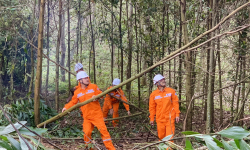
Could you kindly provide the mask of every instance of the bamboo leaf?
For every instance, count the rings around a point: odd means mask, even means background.
[[[231,146],[226,142],[225,142],[223,138],[222,139],[222,143],[225,149],[226,150],[233,150],[233,147]]]
[[[162,141],[167,141],[171,139],[172,135],[173,134],[169,135],[163,138]]]
[[[39,141],[33,138],[33,137],[23,135],[25,136],[23,137],[29,138],[35,145],[36,147],[38,144],[39,147],[47,150],[50,150],[48,149]]]
[[[157,146],[159,150],[165,150],[170,146],[165,145],[167,144],[162,143]]]
[[[26,141],[31,148],[34,149],[32,145],[25,139],[23,140],[19,135],[19,140],[21,144],[21,149],[24,150],[28,150],[29,149],[25,142]],[[25,140],[25,141],[24,142],[24,140]]]
[[[200,133],[192,131],[182,131],[184,132],[180,132],[185,135],[189,135],[200,134]]]
[[[246,137],[250,134],[250,132],[249,132],[246,130],[240,127],[236,126],[229,128],[221,131],[217,133],[220,134],[224,137],[234,139],[242,139]]]
[[[237,147],[240,149],[240,140],[236,139],[234,141]]]
[[[35,132],[40,135],[41,135],[46,132],[47,132],[47,129],[45,128],[34,128],[30,127],[29,129]],[[18,131],[22,134],[33,136],[37,136],[31,132],[27,129],[25,128],[23,128]]]
[[[186,145],[185,143],[186,147],[185,150],[193,150],[193,148],[191,143],[189,139],[187,137],[186,139]]]
[[[202,136],[198,135],[196,136],[194,136],[202,139],[204,139],[205,142],[207,147],[208,147],[209,150],[220,150],[221,148],[217,146],[216,142],[214,142],[212,137],[209,135],[200,135]]]
[[[13,138],[9,136],[7,136],[8,139],[12,146],[14,146],[17,150],[21,150],[21,147],[19,142]]]
[[[229,143],[233,148],[234,149],[239,149],[235,142],[236,141],[229,141]]]
[[[6,127],[5,127],[3,131],[0,131],[0,135],[8,134],[15,131],[15,130],[12,126],[11,124],[9,125]],[[14,124],[14,125],[16,129],[19,129],[23,126],[21,124],[17,123]],[[26,121],[20,121],[20,123],[25,124],[28,122]]]
[[[4,141],[0,140],[0,147],[3,148],[7,149],[8,150],[12,150],[12,149],[8,143]]]
[[[217,145],[213,140],[205,138],[205,142],[209,150],[220,150],[221,148],[217,146]]]
[[[243,150],[250,150],[250,146],[243,140],[240,140],[239,144],[240,142],[240,149]]]
[[[213,138],[214,142],[216,142],[219,147],[224,148],[223,144],[221,144],[223,143],[218,140],[219,139]]]

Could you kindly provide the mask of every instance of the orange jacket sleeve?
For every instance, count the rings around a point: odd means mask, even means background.
[[[76,92],[74,92],[74,94],[70,102],[65,105],[64,108],[68,109],[78,103],[78,100]]]
[[[96,96],[100,94],[101,93],[103,92],[98,88],[97,84],[95,88],[97,88],[95,90],[95,94]]]
[[[176,117],[179,117],[180,112],[179,107],[179,103],[177,95],[175,91],[176,90],[173,90],[172,97],[171,96],[172,100],[174,109],[176,113]]]
[[[154,121],[155,116],[156,112],[156,104],[154,99],[154,95],[152,93],[150,96],[149,103],[149,107],[150,117],[149,115],[150,121]]]
[[[123,91],[121,90],[120,89],[121,98],[123,101],[128,102]],[[123,103],[124,106],[127,111],[129,111],[129,105],[125,103]]]
[[[112,109],[111,98],[109,94],[106,94],[105,101],[109,109]]]

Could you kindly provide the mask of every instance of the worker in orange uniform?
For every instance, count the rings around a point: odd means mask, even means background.
[[[126,102],[127,102],[127,100],[124,94],[124,93],[121,88],[120,88],[113,91],[106,95],[103,107],[103,115],[104,119],[107,119],[108,113],[110,109],[110,111],[111,116],[113,113],[113,118],[115,118],[119,117],[119,112],[118,114],[119,106],[119,101],[116,99],[110,96],[111,95]],[[120,79],[117,78],[113,80],[112,85],[107,90],[119,84],[120,84]],[[130,114],[129,105],[125,103],[123,103],[124,106],[128,113],[129,116]],[[114,127],[116,127],[118,124],[119,120],[113,120],[112,122]]]
[[[96,126],[100,132],[102,138],[105,145],[108,150],[115,150],[115,147],[113,146],[111,138],[109,133],[104,122],[103,115],[100,104],[99,102],[95,100],[95,101],[89,103],[83,106],[81,106],[81,110],[83,115],[84,122],[83,120],[83,126],[84,138],[85,144],[89,144],[91,141],[91,135],[94,128],[94,126]],[[86,101],[91,98],[98,94],[102,93],[96,84],[91,84],[88,77],[89,77],[86,72],[82,71],[81,71],[77,73],[77,79],[80,84],[80,88],[77,88],[74,93],[74,95],[69,103],[65,105],[61,112],[63,112],[68,109],[77,104],[79,100],[80,103]]]
[[[174,89],[167,87],[166,86],[165,78],[160,74],[158,74],[154,77],[153,81],[154,83],[157,87],[157,89],[151,93],[149,102],[150,122],[151,125],[154,125],[155,117],[156,115],[157,130],[159,139],[162,139],[167,136],[172,135],[171,139],[173,138],[175,131],[175,120],[178,124],[179,120],[179,114],[180,114],[178,98],[176,93]]]

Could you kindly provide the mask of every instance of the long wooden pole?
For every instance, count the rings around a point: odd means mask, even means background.
[[[142,112],[140,112],[138,113],[126,116],[119,117],[115,118],[106,119],[103,121],[109,121],[118,120],[131,117],[137,116],[142,114]]]
[[[111,97],[117,99],[117,100],[122,102],[123,103],[130,105],[134,107],[140,111],[144,113],[148,114],[149,112],[143,110],[133,104],[127,102],[122,100],[123,99],[120,99],[110,94],[109,94]]]
[[[35,82],[34,97],[34,117],[36,126],[38,123],[39,125],[40,119],[40,113],[39,109],[40,103],[40,90],[42,70],[42,63],[43,45],[43,36],[44,14],[45,4],[45,0],[41,0],[40,8],[39,21],[39,28],[38,41],[37,58],[37,65],[36,78]]]
[[[250,2],[248,2],[235,10],[226,17],[219,23],[214,27],[208,31],[207,31],[200,35],[189,43],[184,46],[173,52],[169,55],[164,58],[160,61],[148,68],[134,76],[121,83],[118,85],[111,88],[96,96],[84,102],[80,103],[77,104],[63,112],[49,119],[38,125],[36,126],[38,127],[42,127],[47,124],[52,122],[66,115],[71,111],[77,108],[87,104],[91,102],[96,99],[106,95],[107,94],[112,91],[140,77],[146,73],[150,71],[156,67],[162,64],[175,57],[184,52],[184,50],[187,51],[188,50],[185,50],[187,48],[200,39],[204,36],[213,31],[217,28],[228,19],[237,12],[250,4]]]

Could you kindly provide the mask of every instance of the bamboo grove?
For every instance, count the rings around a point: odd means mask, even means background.
[[[41,127],[45,124],[40,124],[39,100],[44,99],[48,105],[59,111],[66,102],[60,99],[60,95],[67,93],[76,83],[73,67],[77,62],[81,62],[90,76],[91,82],[95,83],[105,91],[99,97],[104,95],[116,88],[122,86],[131,104],[147,113],[149,99],[149,95],[154,88],[152,79],[155,74],[160,73],[165,76],[168,85],[176,90],[183,110],[182,123],[182,131],[193,131],[197,113],[202,113],[203,120],[206,121],[206,133],[218,131],[221,126],[226,123],[232,123],[249,115],[249,95],[250,91],[249,72],[250,59],[249,54],[249,35],[250,17],[249,2],[245,0],[207,0],[203,1],[187,0],[69,0],[41,0],[37,1],[25,0],[18,0],[6,1],[0,0],[0,7],[0,96],[1,104],[6,104],[14,102],[25,96],[34,98],[35,124]],[[107,91],[105,90],[115,78],[121,78],[122,84]],[[57,119],[65,115],[70,111],[93,100],[91,99],[82,104],[80,103],[75,107],[55,117]],[[200,107],[202,112],[194,111],[196,107]],[[229,113],[229,117],[224,115],[225,111]],[[237,125],[244,125],[241,120]]]

